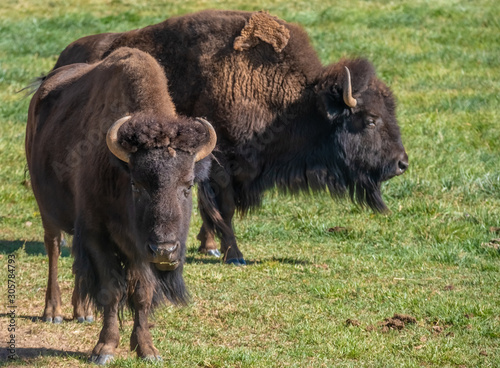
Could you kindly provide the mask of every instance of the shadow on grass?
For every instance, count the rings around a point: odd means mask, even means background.
[[[0,239],[0,254],[10,254],[15,252],[20,249],[24,249],[25,253],[32,256],[39,255],[45,255],[47,254],[43,243],[34,241],[12,240],[8,240]],[[72,254],[70,248],[63,246],[61,249],[61,257],[68,257]]]
[[[29,360],[36,359],[42,357],[48,356],[55,357],[72,357],[80,360],[83,362],[88,362],[88,358],[87,354],[81,352],[73,351],[68,351],[46,348],[16,348],[15,353],[16,359],[11,360],[9,357],[10,351],[7,349],[0,349],[0,367],[12,364],[17,362],[30,363]]]
[[[28,320],[34,323],[39,323],[43,324],[46,323],[50,324],[49,322],[45,322],[42,317],[41,315],[43,312],[43,310],[39,310],[41,314],[37,316],[29,315],[16,315],[16,319],[21,319]],[[11,318],[11,315],[8,313],[0,313],[0,319],[3,318]],[[68,318],[64,317],[63,322],[75,322],[76,324],[76,320],[73,318]]]
[[[4,240],[0,239],[0,254],[11,254],[20,249],[24,249],[25,253],[32,256],[41,255],[47,255],[43,242],[26,241],[20,240]],[[311,264],[311,262],[289,257],[272,257],[255,260],[246,260],[247,265],[251,265],[262,264],[270,262],[276,262],[284,264],[299,265],[304,265]],[[217,264],[223,263],[221,259],[204,255],[197,253],[197,248],[194,252],[191,248],[189,252],[194,254],[186,256],[186,263]],[[61,249],[61,257],[71,257],[71,249],[64,245]]]
[[[198,254],[197,248],[191,248],[193,249],[188,249],[188,251],[186,255],[186,263],[189,264],[197,263],[206,264],[218,264],[222,263],[220,258],[213,257],[199,253]]]
[[[309,261],[297,259],[289,257],[272,257],[268,259],[263,259],[262,261],[254,262],[255,263],[259,263],[276,262],[284,264],[297,265],[308,265],[312,263]]]
[[[293,258],[289,257],[275,257],[273,256],[268,258],[253,259],[245,259],[247,265],[249,266],[253,265],[264,264],[272,262],[277,262],[282,264],[299,265],[308,265],[312,262]],[[223,263],[221,258],[217,258],[205,255],[199,254],[196,250],[194,255],[186,255],[186,263],[191,264],[191,263],[212,264],[219,264]]]

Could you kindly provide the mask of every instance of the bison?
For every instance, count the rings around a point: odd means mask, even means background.
[[[150,55],[132,48],[120,48],[96,64],[75,64],[55,70],[46,77],[31,100],[26,133],[26,153],[33,190],[40,210],[44,231],[44,241],[49,257],[49,275],[44,319],[61,323],[61,300],[57,277],[57,267],[62,231],[74,235],[72,249],[74,260],[75,287],[73,297],[75,317],[82,319],[88,315],[88,302],[103,311],[103,327],[90,359],[101,365],[111,360],[119,341],[117,314],[127,301],[136,314],[129,346],[142,358],[159,359],[158,350],[154,347],[148,325],[148,315],[154,308],[167,300],[175,304],[185,303],[188,297],[182,274],[192,203],[191,189],[195,181],[204,180],[209,176],[210,159],[205,157],[210,154],[216,143],[215,131],[207,120],[178,116],[170,98],[164,71]]]
[[[201,242],[200,252],[218,254],[214,235],[218,234],[225,261],[239,265],[246,263],[238,247],[231,224],[236,210],[243,212],[260,205],[263,193],[273,187],[289,192],[326,190],[334,197],[349,196],[355,203],[382,212],[388,210],[381,196],[381,183],[406,171],[409,165],[396,117],[396,103],[390,88],[377,77],[373,65],[365,59],[344,59],[326,66],[322,65],[302,28],[262,12],[222,11],[209,10],[168,19],[161,23],[122,33],[107,33],[84,37],[70,44],[60,55],[54,68],[77,62],[94,63],[120,47],[127,46],[143,50],[157,59],[167,75],[172,99],[178,111],[188,116],[206,116],[212,123],[217,133],[218,142],[209,180],[200,182],[198,200],[203,222],[198,238]]]

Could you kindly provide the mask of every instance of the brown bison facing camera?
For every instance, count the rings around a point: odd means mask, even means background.
[[[327,66],[322,65],[302,28],[262,12],[216,11],[210,10],[168,19],[161,23],[129,32],[100,34],[82,38],[69,45],[61,54],[54,68],[77,62],[96,62],[117,48],[125,46],[138,48],[154,56],[162,66],[167,76],[172,99],[178,111],[189,116],[206,116],[213,124],[218,136],[218,144],[209,179],[202,181],[199,186],[199,207],[204,222],[197,239],[201,241],[200,252],[218,254],[214,235],[218,234],[226,263],[246,264],[238,247],[231,224],[236,208],[244,213],[250,208],[260,205],[263,192],[275,186],[287,192],[328,190],[333,197],[348,195],[357,203],[381,212],[387,209],[381,195],[381,182],[405,172],[408,166],[408,158],[402,143],[395,113],[396,105],[390,89],[378,79],[371,63],[363,59],[345,59]]]
[[[26,135],[26,153],[34,193],[40,209],[44,230],[44,241],[49,257],[49,277],[44,315],[44,320],[61,322],[61,298],[57,278],[57,267],[62,231],[73,234],[73,246],[75,285],[73,300],[75,317],[82,320],[90,315],[89,303],[103,311],[103,325],[98,342],[92,353],[92,361],[102,365],[112,359],[119,341],[118,312],[127,300],[135,314],[130,346],[142,358],[159,359],[158,350],[154,347],[148,325],[148,314],[157,306],[167,300],[175,304],[185,303],[187,296],[182,274],[192,203],[191,189],[195,181],[205,180],[209,173],[210,159],[206,158],[216,144],[215,131],[206,120],[177,116],[167,88],[167,81],[161,68],[151,56],[136,49],[120,48],[96,64],[75,64],[55,70],[47,76],[31,100]]]

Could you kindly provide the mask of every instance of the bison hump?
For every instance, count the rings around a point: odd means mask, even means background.
[[[278,23],[276,17],[272,16],[266,12],[262,11],[253,14],[242,30],[240,36],[235,39],[233,46],[236,51],[243,51],[254,47],[262,41],[271,45],[277,53],[280,53],[286,46],[290,37],[290,32],[285,26]]]

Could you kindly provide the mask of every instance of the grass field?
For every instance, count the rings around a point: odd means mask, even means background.
[[[201,221],[195,210],[190,233],[185,278],[193,299],[187,308],[162,307],[154,317],[153,339],[169,367],[500,367],[500,4],[497,0],[305,1],[147,0],[3,0],[0,12],[0,279],[0,366],[69,367],[84,366],[100,331],[100,323],[80,325],[71,320],[72,261],[66,248],[60,260],[60,277],[66,321],[60,325],[46,324],[37,319],[43,312],[47,267],[40,216],[27,179],[24,151],[24,135],[29,99],[17,92],[34,78],[50,70],[59,54],[69,42],[84,35],[137,28],[177,15],[208,8],[255,10],[265,9],[285,20],[302,24],[325,65],[345,56],[365,56],[374,62],[380,77],[390,85],[398,100],[398,116],[410,162],[409,172],[384,184],[384,197],[392,213],[378,216],[344,201],[334,202],[326,195],[288,197],[269,191],[262,208],[235,222],[238,241],[249,263],[247,267],[230,267],[198,254],[195,236]],[[20,359],[8,362],[5,348],[9,339],[8,262],[15,257],[16,351]],[[127,350],[132,324],[129,312],[124,315],[120,347],[113,367],[149,366]],[[398,313],[414,317],[401,329],[393,328],[389,318]],[[346,231],[331,231],[340,226]]]

